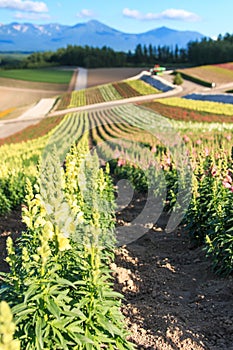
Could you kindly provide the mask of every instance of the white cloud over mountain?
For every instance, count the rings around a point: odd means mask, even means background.
[[[51,16],[49,14],[43,13],[37,13],[29,12],[31,13],[23,12],[17,12],[14,16],[15,19],[20,20],[32,20],[30,21],[39,20],[47,20],[51,19]]]
[[[78,14],[77,12],[77,17],[80,18],[89,18],[94,16],[94,14],[92,10],[86,9],[81,10]]]
[[[171,20],[192,21],[196,21],[200,20],[200,18],[197,14],[181,9],[168,9],[159,13],[154,13],[150,12],[146,13],[145,14],[137,10],[126,8],[124,8],[122,12],[125,17],[127,17],[140,20]]]
[[[45,2],[26,0],[25,1],[21,0],[0,0],[0,8],[5,9],[16,10],[25,12],[44,13],[48,12],[48,8]]]

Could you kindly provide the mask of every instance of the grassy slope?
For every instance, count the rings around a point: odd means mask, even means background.
[[[70,81],[73,74],[73,71],[66,71],[53,69],[49,69],[45,68],[47,69],[27,69],[5,70],[0,70],[0,77],[15,79],[27,81],[38,82],[50,83],[63,84],[68,84]]]
[[[233,71],[214,65],[208,65],[204,66],[200,66],[191,68],[184,69],[179,69],[180,72],[190,76],[193,77],[200,79],[209,83],[214,82],[218,84],[222,84],[229,83],[233,81]]]

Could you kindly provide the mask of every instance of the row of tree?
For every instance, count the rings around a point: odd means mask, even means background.
[[[28,55],[26,59],[17,63],[18,66],[25,68],[32,68],[49,66],[54,65],[59,65],[80,66],[88,68],[107,67],[140,66],[150,66],[156,63],[168,65],[174,64],[187,63],[193,65],[210,64],[233,61],[233,35],[227,34],[224,36],[219,35],[217,39],[204,38],[200,41],[195,41],[188,44],[186,49],[176,46],[172,48],[168,46],[160,46],[144,45],[138,44],[134,51],[122,52],[117,52],[110,48],[105,46],[101,48],[75,46],[69,45],[65,48],[61,48],[54,52],[50,51],[44,52],[36,52]],[[3,61],[1,65],[3,66]]]
[[[214,64],[216,63],[233,62],[233,36],[226,32],[225,36],[219,35],[216,40],[209,38],[203,38],[201,42],[189,42],[187,50],[187,60],[192,63],[196,65]]]
[[[130,51],[126,52],[117,52],[110,48],[105,46],[101,48],[97,48],[86,46],[85,47],[68,45],[66,48],[59,49],[55,52],[36,52],[28,56],[26,60],[22,64],[26,67],[37,67],[44,65],[44,66],[54,64],[63,65],[80,66],[89,68],[106,67],[139,66],[151,66],[158,62],[161,63],[180,63],[188,60],[186,50],[177,48],[178,46],[173,50],[167,46],[162,46],[154,47],[151,45],[147,46],[138,44],[134,52]]]

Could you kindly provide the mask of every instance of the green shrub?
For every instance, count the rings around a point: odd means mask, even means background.
[[[183,79],[180,73],[176,73],[176,74],[173,80],[173,84],[177,85],[181,85],[183,83]]]

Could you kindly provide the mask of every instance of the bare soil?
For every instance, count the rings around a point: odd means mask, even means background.
[[[224,278],[217,276],[212,272],[210,261],[207,260],[201,247],[192,249],[187,235],[181,227],[169,234],[164,231],[167,220],[165,213],[159,220],[156,225],[140,238],[130,244],[119,247],[116,251],[116,258],[111,267],[115,278],[115,289],[123,294],[122,311],[124,315],[131,335],[129,339],[135,344],[137,349],[170,350],[233,350],[233,277]],[[11,235],[13,239],[17,238],[25,227],[21,222],[20,208],[9,214],[0,218],[0,248],[2,253],[0,260],[0,270],[7,271],[7,265],[4,261],[6,256],[5,247],[6,238]],[[128,225],[133,216],[137,215],[142,209],[145,198],[141,197],[141,200],[118,214],[117,221],[119,225]]]
[[[90,87],[103,84],[114,82],[130,78],[140,73],[143,69],[144,68],[99,68],[97,69],[88,69],[88,76],[87,87]]]
[[[179,71],[191,76],[195,77],[208,82],[215,82],[217,86],[232,83],[233,73],[231,70],[229,70],[219,69],[221,68],[214,65],[211,66],[202,66],[190,68],[183,69],[179,70]]]
[[[116,261],[112,266],[116,280],[115,288],[123,294],[124,298],[122,310],[126,318],[131,335],[131,340],[136,344],[138,349],[175,350],[233,350],[233,277],[224,278],[215,275],[212,270],[210,261],[205,256],[203,249],[199,247],[193,249],[188,236],[182,227],[171,233],[166,233],[164,229],[167,221],[166,214],[162,214],[157,223],[145,235],[133,242],[118,249],[116,255]],[[128,225],[134,215],[140,212],[145,199],[141,198],[140,202],[135,203],[118,215],[118,223]]]
[[[53,97],[59,95],[64,92],[68,90],[68,85],[64,84],[55,84],[41,83],[29,82],[11,79],[0,78],[0,97],[1,95],[0,104],[0,112],[13,107],[16,108],[23,108],[27,106],[35,103],[39,101],[40,99]],[[19,113],[15,112],[14,115],[19,116]]]
[[[78,71],[75,70],[69,85],[63,84],[55,84],[32,82],[4,78],[0,78],[0,93],[1,97],[0,102],[0,112],[12,107],[17,108],[24,108],[37,102],[43,98],[48,98],[57,96],[66,91],[72,91],[74,86]],[[88,69],[88,76],[87,87],[89,87],[129,78],[139,73],[143,69],[137,68],[110,68],[104,69]],[[14,114],[10,118],[19,116],[20,112],[15,111]]]

